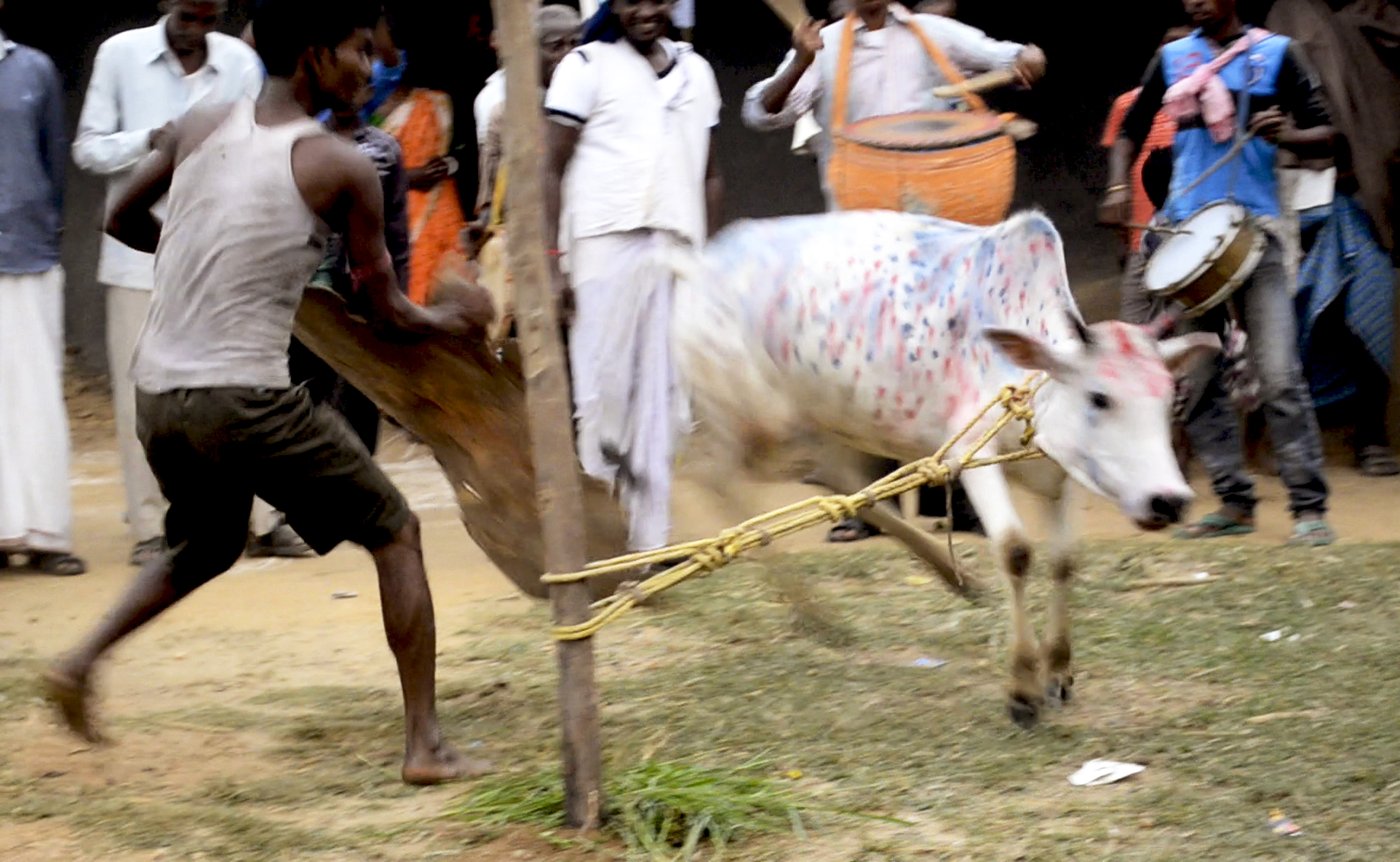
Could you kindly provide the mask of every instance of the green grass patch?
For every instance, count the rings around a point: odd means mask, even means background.
[[[648,761],[610,775],[606,785],[607,811],[606,827],[620,838],[634,855],[653,860],[692,860],[703,847],[713,860],[721,859],[732,842],[742,837],[787,831],[802,832],[798,798],[787,788],[762,772],[761,764],[752,763],[729,769],[706,768],[675,762]],[[551,828],[562,827],[564,792],[557,770],[537,773],[508,775],[483,782],[449,811],[449,816],[475,826],[498,827],[522,823]]]

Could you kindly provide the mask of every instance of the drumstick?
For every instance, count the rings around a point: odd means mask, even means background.
[[[1018,74],[1012,70],[1001,70],[978,75],[956,84],[948,84],[937,87],[933,90],[933,94],[939,99],[954,99],[970,93],[979,93],[1017,83],[1020,79]]]
[[[1012,116],[1006,119],[1004,127],[1006,134],[1014,140],[1019,141],[1027,140],[1038,133],[1038,125],[1033,121],[1024,118]]]
[[[1120,227],[1136,230],[1140,230],[1167,235],[1191,235],[1195,233],[1194,231],[1147,224],[1125,223]]]

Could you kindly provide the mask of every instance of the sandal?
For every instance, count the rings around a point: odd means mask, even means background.
[[[1400,463],[1388,447],[1374,445],[1362,447],[1358,451],[1356,457],[1356,465],[1359,472],[1367,477],[1388,477],[1400,475]]]
[[[1206,515],[1196,522],[1176,532],[1177,538],[1190,540],[1227,537],[1252,534],[1256,531],[1252,517],[1234,513],[1228,509]]]
[[[1301,547],[1323,547],[1333,544],[1337,539],[1336,534],[1320,516],[1309,516],[1295,520],[1294,529],[1287,542],[1288,546]]]
[[[849,543],[861,541],[881,535],[882,531],[870,524],[858,518],[850,518],[840,522],[829,531],[827,538],[828,543]]]
[[[138,542],[133,548],[129,561],[130,566],[141,567],[147,565],[160,557],[169,550],[166,540],[164,536],[159,536],[154,538]]]
[[[27,568],[32,571],[55,576],[66,577],[81,575],[87,571],[87,566],[83,560],[71,554],[60,552],[35,552],[30,554]]]

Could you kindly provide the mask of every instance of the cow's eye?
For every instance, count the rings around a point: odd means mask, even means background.
[[[1109,396],[1101,392],[1092,392],[1089,396],[1090,404],[1097,410],[1101,411],[1108,410],[1112,405],[1112,401]]]

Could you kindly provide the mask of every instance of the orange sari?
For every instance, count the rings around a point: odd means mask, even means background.
[[[465,227],[465,220],[457,197],[455,179],[449,179],[426,191],[408,191],[408,213],[411,250],[408,297],[417,304],[427,305],[432,297],[432,289],[439,273],[445,267],[458,267],[466,260],[461,245],[461,234]],[[403,152],[405,170],[422,167],[434,159],[449,154],[453,130],[453,116],[450,98],[444,93],[423,89],[416,89],[383,120],[383,128],[397,139]]]

